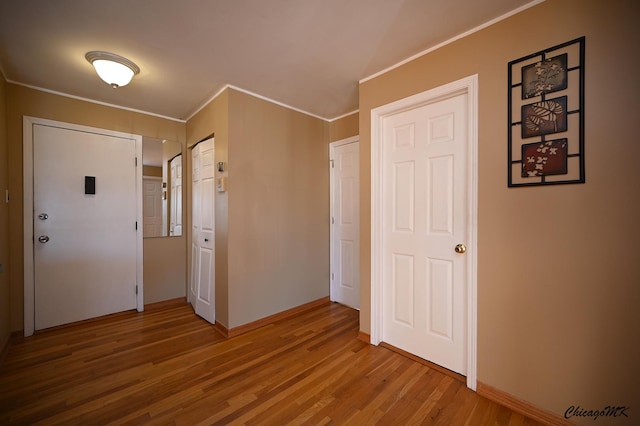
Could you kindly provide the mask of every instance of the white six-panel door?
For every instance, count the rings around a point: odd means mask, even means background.
[[[43,125],[33,125],[33,242],[35,321],[36,330],[136,308],[137,260],[137,207],[136,170],[136,140]],[[87,178],[95,182],[95,192],[84,185]]]
[[[162,178],[156,177],[143,177],[143,237],[162,237]]]
[[[195,146],[192,150],[192,259],[191,271],[190,300],[196,313],[211,323],[215,323],[215,256],[214,252],[215,244],[215,186],[214,139],[208,139]]]
[[[454,97],[422,106],[386,117],[383,122],[383,242],[383,340],[393,345],[459,373],[466,374],[466,254],[455,252],[457,244],[468,244],[467,214],[467,94],[462,94]]]
[[[170,200],[170,227],[169,236],[178,236],[182,235],[182,159],[182,155],[178,155],[170,161]]]
[[[475,391],[477,384],[477,294],[478,118],[478,75],[473,75],[376,108],[371,111],[371,315],[370,342],[375,345],[384,341],[465,375],[467,386]]]
[[[343,142],[336,142],[331,144],[331,271],[331,300],[359,309],[360,305],[360,286],[359,271],[360,265],[359,258],[360,254],[359,209],[359,143],[357,139]]]

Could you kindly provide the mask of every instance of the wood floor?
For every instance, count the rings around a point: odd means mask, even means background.
[[[459,381],[383,347],[375,347],[358,340],[358,312],[333,303],[230,339],[225,339],[207,323],[194,315],[188,304],[140,313],[125,313],[90,322],[42,332],[30,338],[14,340],[0,369],[0,424],[71,424],[86,425],[121,424],[196,425],[257,424],[274,425],[297,424],[350,424],[535,425],[539,424],[477,395]]]

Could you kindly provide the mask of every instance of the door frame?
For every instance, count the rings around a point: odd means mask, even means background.
[[[144,311],[143,284],[143,249],[142,226],[143,222],[142,209],[142,136],[109,130],[28,116],[23,116],[23,228],[24,264],[24,336],[32,336],[35,330],[35,297],[34,248],[33,211],[34,201],[33,197],[34,189],[33,142],[33,125],[40,125],[130,139],[135,141],[136,160],[138,165],[136,169],[136,193],[138,194],[136,204],[136,220],[138,225],[136,254],[136,282],[137,286],[136,307],[138,312]]]
[[[468,232],[466,264],[467,277],[465,277],[467,286],[466,305],[466,355],[467,365],[466,384],[469,389],[476,390],[477,380],[477,216],[478,194],[478,75],[476,74],[376,108],[371,110],[371,326],[370,341],[374,346],[382,342],[382,301],[383,279],[382,269],[383,237],[383,183],[382,179],[383,151],[383,121],[388,116],[463,94],[467,94],[468,121],[467,125],[468,139],[468,178],[466,183],[469,190],[468,196],[468,210],[466,214],[468,225]]]
[[[352,143],[360,143],[360,135],[351,137],[332,142],[329,145],[329,160],[330,158],[329,169],[330,202],[329,211],[330,235],[330,271],[329,275],[330,285],[330,301],[336,301],[335,294],[335,281],[330,277],[334,272],[335,241],[335,228],[332,224],[334,207],[333,197],[335,189],[333,170],[334,152],[335,148]],[[356,196],[360,197],[360,191],[358,191]],[[358,286],[360,287],[360,282],[358,282]],[[360,223],[360,219],[358,216],[358,220]],[[361,226],[359,222],[357,226]],[[358,252],[358,260],[360,254]]]

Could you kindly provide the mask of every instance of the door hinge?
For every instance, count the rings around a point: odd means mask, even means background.
[[[331,280],[334,280],[335,279],[334,274],[335,273],[331,273]]]
[[[138,228],[138,223],[136,220],[135,225],[135,229],[137,232]]]
[[[331,168],[334,168],[334,160],[333,159],[331,160],[330,161]]]
[[[137,296],[138,292],[138,285],[136,285],[135,288],[135,293]]]
[[[139,166],[138,165],[138,159],[139,158],[135,157],[135,167]]]
[[[333,216],[331,219],[331,224],[335,224],[335,220]]]

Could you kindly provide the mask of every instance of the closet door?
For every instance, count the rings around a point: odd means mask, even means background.
[[[215,228],[215,180],[214,157],[214,138],[201,142],[192,149],[192,243],[190,300],[196,313],[211,323],[215,323]]]

